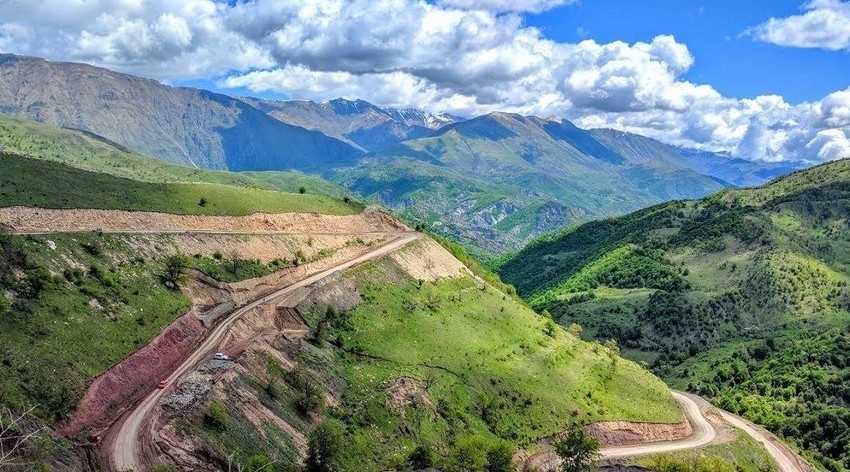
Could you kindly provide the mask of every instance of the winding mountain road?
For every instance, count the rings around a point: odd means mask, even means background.
[[[718,438],[719,434],[718,427],[706,418],[702,409],[697,402],[695,396],[671,390],[671,393],[681,406],[684,414],[691,425],[693,432],[689,437],[678,440],[636,445],[603,448],[599,451],[602,459],[614,459],[660,453],[666,453],[703,447],[714,443]],[[780,472],[806,472],[812,470],[804,461],[786,446],[776,439],[756,427],[750,422],[728,412],[714,408],[720,415],[726,423],[742,431],[763,445],[768,453],[775,461]]]
[[[297,282],[256,300],[236,310],[210,331],[207,336],[185,361],[167,378],[169,387],[177,383],[179,379],[194,369],[218,350],[230,327],[244,314],[257,307],[317,282],[337,272],[380,257],[398,249],[420,237],[419,233],[400,233],[396,238],[360,256],[331,268],[313,274]],[[116,471],[142,471],[147,469],[148,462],[142,458],[142,435],[151,433],[153,413],[161,398],[168,394],[168,389],[154,389],[120,420],[116,422],[107,434],[103,447],[111,470]],[[150,379],[152,388],[159,379]]]
[[[684,414],[691,425],[693,433],[685,438],[678,440],[644,444],[625,446],[608,447],[600,449],[600,455],[606,459],[611,459],[659,453],[671,452],[702,447],[712,443],[718,437],[718,431],[707,419],[694,399],[680,392],[672,391],[670,392],[680,405]]]

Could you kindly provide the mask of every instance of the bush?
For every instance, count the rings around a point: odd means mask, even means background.
[[[226,407],[223,403],[216,401],[211,401],[205,418],[207,423],[216,430],[223,431],[227,429],[228,419],[228,412]]]
[[[301,194],[305,194],[307,190],[306,191],[306,187],[302,186],[299,189],[299,193]]]
[[[410,467],[415,470],[427,469],[433,467],[434,463],[434,454],[430,447],[423,445],[419,445],[409,455],[407,461]]]
[[[470,471],[482,470],[487,463],[486,450],[482,439],[476,436],[465,436],[460,438],[456,441],[453,455],[456,465],[459,470]]]
[[[249,460],[247,466],[247,471],[253,472],[268,471],[272,471],[273,461],[266,456],[261,454],[251,456]]]
[[[344,432],[342,424],[338,421],[333,419],[327,419],[310,433],[308,440],[308,451],[305,463],[305,472],[333,472],[338,469],[337,465],[337,461],[344,447],[343,440]]]
[[[498,446],[490,450],[487,454],[485,472],[513,472],[514,470],[512,460],[514,448],[505,443],[503,443]]]
[[[559,457],[562,459],[561,472],[591,472],[596,470],[595,465],[598,456],[599,442],[585,433],[584,429],[580,427],[576,427],[569,431],[568,436],[555,444],[555,449]]]
[[[165,261],[165,267],[161,277],[166,286],[175,290],[185,279],[185,270],[188,264],[187,258],[182,254],[176,254],[167,257]]]

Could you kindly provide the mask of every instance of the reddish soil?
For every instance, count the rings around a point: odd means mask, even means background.
[[[586,427],[587,433],[600,441],[600,447],[621,446],[643,444],[655,442],[670,441],[686,438],[694,432],[688,420],[677,424],[665,424],[637,423],[617,421],[608,421],[592,423]]]
[[[171,323],[153,340],[111,368],[92,382],[79,404],[75,412],[57,431],[67,437],[74,437],[84,431],[97,436],[153,388],[160,380],[169,376],[175,369],[191,352],[206,330],[203,325],[197,318],[193,310]]]

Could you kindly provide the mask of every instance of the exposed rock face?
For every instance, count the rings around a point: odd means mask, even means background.
[[[601,447],[620,446],[675,440],[690,436],[693,432],[690,423],[686,421],[676,424],[635,423],[615,421],[592,423],[586,427],[587,433],[599,440]]]
[[[0,112],[37,121],[94,133],[129,148],[167,161],[205,168],[240,170],[322,170],[330,166],[353,163],[363,152],[353,146],[322,134],[278,121],[244,102],[231,97],[197,89],[169,87],[153,80],[123,74],[83,64],[52,62],[41,59],[4,54],[0,58]]]
[[[196,343],[206,330],[195,315],[193,310],[173,322],[151,342],[135,352],[94,380],[79,403],[75,412],[58,430],[67,437],[74,437],[84,430],[96,435],[109,425],[144,395],[160,380],[166,378],[191,352]]]

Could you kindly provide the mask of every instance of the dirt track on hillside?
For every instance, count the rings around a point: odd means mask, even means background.
[[[238,320],[241,315],[255,308],[355,265],[387,254],[405,245],[418,238],[418,233],[402,234],[396,239],[361,256],[312,275],[243,306],[229,315],[208,333],[206,337],[193,352],[167,379],[169,385],[173,385],[183,376],[192,370],[219,348],[231,326]],[[150,421],[152,413],[167,390],[154,389],[119,422],[108,433],[103,445],[111,470],[144,470],[146,464],[150,462],[151,457],[139,457],[145,448],[141,441],[150,431]]]
[[[217,216],[179,215],[152,212],[90,209],[48,209],[21,207],[0,208],[0,225],[11,229],[13,233],[89,232],[98,227],[105,232],[156,233],[200,232],[235,233],[345,234],[350,235],[384,232],[410,231],[405,225],[377,209],[367,208],[363,213],[355,215],[322,215],[314,213],[283,213],[275,214],[257,213],[245,216]]]

